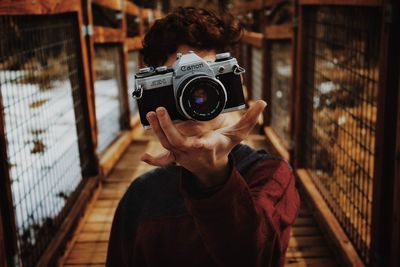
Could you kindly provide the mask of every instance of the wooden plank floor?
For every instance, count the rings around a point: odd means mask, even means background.
[[[103,181],[101,190],[95,200],[91,204],[81,222],[74,236],[60,261],[60,266],[78,267],[79,266],[104,266],[106,257],[109,234],[114,213],[119,200],[122,196],[129,185],[136,177],[152,168],[139,160],[140,155],[146,151],[152,154],[157,154],[160,146],[150,133],[146,133],[139,139],[131,143],[131,144],[109,176]],[[333,258],[332,252],[329,248],[308,208],[303,202],[299,216],[294,225],[287,253],[286,266],[294,267],[305,266],[321,266],[325,267],[338,266],[335,262]],[[249,137],[245,143],[249,144],[257,148],[265,148],[267,144],[264,136],[253,133]]]

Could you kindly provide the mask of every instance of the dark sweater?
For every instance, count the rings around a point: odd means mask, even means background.
[[[237,145],[230,155],[230,176],[225,184],[213,189],[205,191],[199,188],[193,175],[179,166],[171,166],[164,168],[157,168],[136,179],[131,185],[120,202],[114,217],[108,249],[107,266],[111,267],[134,266],[241,266],[245,267],[258,266],[283,266],[290,235],[290,227],[296,218],[299,208],[299,198],[295,185],[295,181],[292,171],[286,162],[270,155],[264,151],[256,151],[245,145]]]

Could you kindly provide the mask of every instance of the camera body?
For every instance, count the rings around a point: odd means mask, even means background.
[[[186,54],[177,53],[177,59],[171,67],[163,66],[155,68],[150,67],[141,69],[135,76],[135,87],[131,94],[137,100],[141,122],[145,128],[149,128],[149,123],[145,117],[148,112],[156,110],[156,108],[162,106],[166,108],[173,122],[177,122],[187,120],[192,120],[207,121],[217,117],[220,113],[238,110],[245,108],[245,104],[240,74],[245,70],[239,66],[236,59],[231,57],[230,53],[217,54],[214,61],[206,61],[191,51]]]

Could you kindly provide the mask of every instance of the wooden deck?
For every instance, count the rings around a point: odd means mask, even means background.
[[[120,199],[129,185],[136,177],[152,168],[139,160],[140,155],[146,151],[150,153],[156,154],[160,146],[156,140],[148,132],[133,142],[132,142],[122,157],[108,177],[103,182],[101,188],[90,205],[77,230],[66,250],[64,255],[60,260],[60,266],[72,267],[83,266],[104,266],[106,257],[109,234],[115,209]],[[334,260],[332,252],[328,246],[307,206],[303,202],[301,210],[292,231],[292,235],[287,253],[287,262],[286,266],[296,267],[301,266],[324,266],[322,267],[338,266]],[[246,142],[254,147],[258,148],[267,147],[264,135],[251,134]]]

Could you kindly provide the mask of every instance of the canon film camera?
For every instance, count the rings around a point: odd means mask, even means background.
[[[150,128],[149,123],[146,118],[146,114],[151,111],[155,111],[157,107],[162,106],[166,108],[173,122],[188,120],[208,121],[216,117],[223,112],[228,112],[238,110],[245,108],[245,104],[240,74],[245,70],[239,66],[236,59],[228,53],[217,54],[214,62],[206,61],[191,51],[186,54],[177,53],[177,59],[172,66],[162,66],[155,68],[150,67],[141,69],[135,76],[135,87],[131,94],[137,100],[141,122],[145,128]]]

